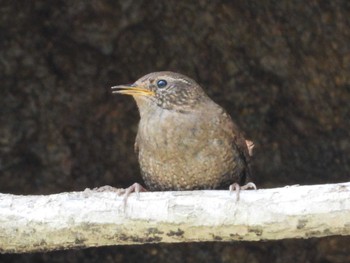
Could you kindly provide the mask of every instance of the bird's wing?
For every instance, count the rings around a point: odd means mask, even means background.
[[[233,148],[237,151],[238,151],[241,157],[241,158],[245,164],[245,169],[241,183],[243,183],[251,181],[251,163],[250,165],[251,158],[253,154],[254,143],[250,140],[246,140],[244,135],[243,133],[239,128],[232,120],[230,116],[225,112],[223,115],[227,118],[225,122],[226,123],[225,128],[228,130],[226,131],[231,133],[233,137]]]
[[[251,141],[245,139],[243,135],[244,134],[239,131],[238,132],[235,136],[234,141],[235,147],[239,152],[241,157],[245,164],[244,178],[242,178],[242,181],[249,182],[252,180],[251,167],[251,163],[250,165],[252,154],[253,156],[253,151],[254,143]]]

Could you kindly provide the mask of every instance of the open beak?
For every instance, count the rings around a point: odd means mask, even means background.
[[[144,88],[140,86],[134,85],[136,84],[132,84],[130,85],[121,85],[112,87],[112,93],[125,94],[125,95],[140,96],[138,95],[145,96],[154,96],[154,92]]]

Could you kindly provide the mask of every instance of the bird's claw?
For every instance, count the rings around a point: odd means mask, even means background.
[[[123,201],[124,209],[125,209],[128,197],[129,197],[131,193],[135,192],[138,200],[140,197],[140,192],[146,192],[147,190],[142,185],[138,183],[135,183],[133,184],[127,188],[117,188],[107,185],[100,187],[99,187],[92,189],[93,191],[102,192],[112,192],[117,193],[118,197],[119,196],[123,195]]]
[[[233,191],[236,191],[236,201],[239,201],[240,197],[240,191],[243,190],[252,189],[257,190],[257,188],[255,184],[251,182],[250,182],[246,184],[242,186],[241,187],[238,183],[234,183],[229,186],[229,190],[231,195]]]
[[[132,185],[125,189],[123,189],[124,191],[123,201],[124,203],[124,207],[126,206],[127,200],[130,194],[134,192],[136,193],[137,197],[138,200],[140,196],[140,192],[146,192],[147,190],[142,185],[138,183],[136,183],[132,184]]]

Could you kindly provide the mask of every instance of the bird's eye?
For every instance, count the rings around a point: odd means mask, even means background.
[[[157,83],[157,87],[159,88],[163,88],[167,86],[167,81],[162,79],[160,80],[158,80]]]

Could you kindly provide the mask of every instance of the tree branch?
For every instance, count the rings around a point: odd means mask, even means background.
[[[282,188],[242,191],[239,202],[235,201],[235,195],[229,195],[228,191],[213,191],[151,192],[141,193],[138,201],[135,194],[130,195],[124,211],[122,198],[111,192],[99,192],[91,191],[64,193],[45,196],[22,196],[6,194],[0,194],[0,253],[15,253],[113,245],[154,243],[212,241],[255,240],[272,240],[288,238],[303,238],[350,234],[350,183],[306,186],[292,186]]]

